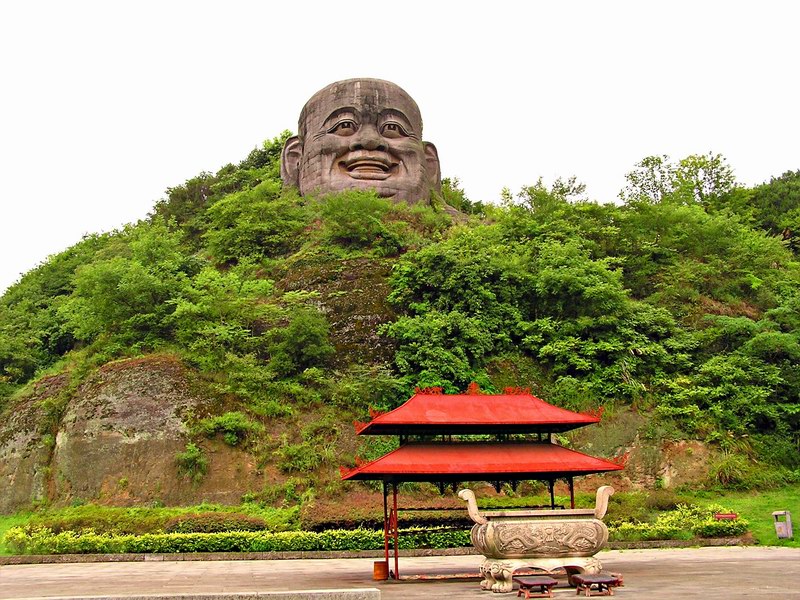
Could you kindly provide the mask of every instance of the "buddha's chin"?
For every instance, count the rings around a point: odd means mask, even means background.
[[[330,194],[344,192],[348,190],[372,190],[380,197],[395,200],[403,200],[410,203],[418,201],[428,196],[421,191],[427,188],[422,181],[409,182],[390,173],[379,176],[354,177],[349,173],[337,173],[337,177],[332,177],[325,181],[321,181],[314,185],[301,186],[301,193],[307,193]]]
[[[386,181],[392,174],[380,171],[349,171],[346,175],[352,179],[363,181]]]
[[[340,174],[321,186],[335,192],[345,191],[351,189],[357,189],[361,190],[374,189],[382,196],[381,188],[391,188],[392,193],[396,192],[397,187],[391,173],[351,173]]]

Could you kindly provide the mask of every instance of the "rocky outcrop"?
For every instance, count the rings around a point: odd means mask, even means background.
[[[394,341],[378,334],[379,326],[396,319],[396,311],[387,300],[390,290],[388,279],[393,262],[388,260],[362,258],[332,261],[328,256],[300,257],[291,262],[291,268],[284,273],[275,273],[276,285],[283,291],[311,290],[319,294],[318,305],[330,323],[330,340],[336,350],[333,361],[335,367],[345,367],[351,364],[383,364],[391,362],[395,349]]]
[[[0,512],[10,512],[38,501],[66,504],[77,501],[96,501],[125,505],[158,501],[167,504],[181,504],[208,501],[237,503],[244,492],[263,486],[263,476],[259,476],[253,458],[247,453],[210,439],[202,442],[209,459],[209,474],[198,486],[177,474],[176,454],[184,450],[188,439],[185,420],[209,401],[190,386],[188,370],[172,355],[154,355],[138,359],[119,361],[104,365],[64,399],[67,375],[44,379],[37,383],[29,395],[14,405],[0,432]],[[44,427],[57,398],[62,405],[60,422],[55,422],[52,434]]]
[[[158,356],[106,364],[79,388],[65,410],[56,439],[52,463],[54,497],[61,499],[71,498],[90,499],[101,498],[105,495],[125,495],[149,500],[153,495],[170,490],[176,477],[175,455],[185,447],[187,431],[182,419],[199,404],[199,399],[189,391],[182,365],[172,357]]]
[[[0,513],[7,513],[46,499],[48,495],[47,484],[49,480],[51,451],[54,439],[47,431],[49,413],[60,400],[59,396],[65,392],[68,382],[68,375],[62,374],[43,378],[33,385],[31,390],[5,412],[5,418],[0,419]]]

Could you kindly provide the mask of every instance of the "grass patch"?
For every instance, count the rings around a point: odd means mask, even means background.
[[[692,495],[699,502],[718,502],[725,505],[749,521],[752,534],[758,544],[766,545],[792,547],[800,547],[800,484],[795,484],[787,487],[763,491],[721,492],[699,492]],[[794,524],[794,539],[788,540],[779,540],[776,535],[773,522],[772,511],[788,510],[792,513]]]
[[[699,507],[722,505],[747,520],[755,540],[758,544],[792,547],[800,547],[800,528],[796,529],[794,540],[778,540],[775,534],[771,513],[776,510],[790,510],[800,520],[800,485],[794,485],[762,492],[714,491],[682,492],[679,496],[667,490],[660,491],[619,493],[612,496],[606,521],[618,539],[662,539],[666,537],[681,538],[686,536],[686,532],[660,531],[666,526],[681,529],[683,517],[672,510],[676,502],[695,504]],[[263,520],[267,532],[296,531],[300,529],[299,506],[276,508],[253,502],[245,502],[237,506],[208,504],[186,507],[145,507],[129,508],[98,506],[90,504],[65,508],[47,508],[0,517],[0,554],[13,554],[1,538],[6,531],[15,526],[48,527],[55,531],[83,531],[91,528],[98,535],[145,535],[166,533],[169,523],[200,519],[215,522]],[[479,498],[478,502],[482,509],[531,506],[549,503],[549,496],[544,494],[532,496],[496,496]],[[578,508],[594,506],[594,494],[579,493],[576,498]],[[568,498],[560,495],[556,497],[556,504],[569,505]],[[452,505],[446,497],[441,499],[443,504]],[[241,523],[233,529],[242,529]]]
[[[0,515],[0,555],[9,555],[14,553],[4,544],[4,536],[6,531],[12,527],[23,525],[29,521],[30,517],[30,513],[20,513],[13,515]]]
[[[32,512],[18,513],[14,515],[0,516],[0,554],[12,554],[11,550],[2,541],[6,531],[14,526],[46,527],[56,532],[84,532],[90,529],[98,534],[119,535],[143,535],[164,533],[175,520],[196,518],[199,513],[207,516],[218,512],[220,521],[233,520],[249,517],[263,523],[264,529],[274,532],[290,531],[299,529],[299,507],[276,508],[248,502],[237,506],[227,506],[206,503],[194,506],[180,507],[138,507],[130,508],[101,506],[90,504],[64,508],[45,508]]]

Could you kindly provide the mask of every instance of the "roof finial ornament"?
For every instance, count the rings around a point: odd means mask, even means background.
[[[479,395],[483,393],[478,383],[473,381],[469,385],[466,391],[467,394],[472,395]]]

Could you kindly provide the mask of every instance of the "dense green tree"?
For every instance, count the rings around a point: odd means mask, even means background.
[[[0,410],[18,388],[60,360],[97,364],[115,357],[162,348],[178,353],[245,418],[283,418],[304,404],[362,410],[368,402],[392,407],[416,385],[440,385],[453,393],[476,381],[489,391],[508,384],[533,385],[548,399],[578,409],[601,404],[629,403],[663,429],[729,446],[729,439],[746,439],[787,468],[795,468],[800,424],[800,266],[789,249],[800,214],[797,206],[800,172],[786,174],[752,190],[737,185],[731,168],[720,154],[693,155],[674,163],[666,156],[645,157],[628,175],[622,205],[591,203],[576,178],[558,179],[549,187],[540,179],[514,194],[505,189],[501,206],[470,202],[457,179],[444,179],[442,201],[470,215],[453,221],[437,199],[432,205],[395,203],[363,191],[303,198],[279,182],[279,157],[287,132],[253,150],[245,160],[170,188],[149,219],[106,235],[89,237],[22,277],[0,300]],[[325,314],[361,300],[360,291],[337,286],[345,267],[392,269],[389,300],[394,309],[371,316],[385,324],[388,314],[399,316],[380,329],[393,364],[344,364],[331,342],[360,326],[336,314],[334,332]]]
[[[208,249],[219,263],[235,263],[244,258],[256,259],[279,256],[299,247],[302,242],[301,232],[310,223],[310,214],[299,202],[295,190],[289,190],[282,193],[280,183],[270,179],[260,183],[252,189],[227,195],[208,209],[208,228],[204,236]]]
[[[800,229],[800,170],[793,172],[789,171],[778,177],[771,178],[769,182],[756,187],[753,191],[751,201],[755,211],[755,219],[759,225],[774,235],[778,235],[790,243],[796,252],[798,248],[796,238]]]
[[[0,387],[5,386],[7,390],[13,389],[13,385],[27,381],[39,369],[47,367],[75,346],[75,339],[59,312],[59,308],[75,290],[74,273],[79,266],[91,263],[95,256],[115,238],[113,234],[87,236],[80,242],[60,253],[53,255],[46,261],[26,274],[6,291],[0,300]]]
[[[183,185],[171,187],[166,190],[167,197],[158,201],[155,205],[151,218],[157,218],[181,228],[186,235],[186,241],[193,249],[200,249],[201,237],[208,227],[208,215],[205,211],[218,200],[229,194],[249,190],[256,187],[263,182],[270,181],[277,185],[280,185],[280,157],[285,140],[292,134],[285,130],[280,136],[264,142],[260,148],[256,148],[238,165],[229,164],[218,170],[216,174],[204,172],[186,181]]]
[[[270,366],[281,378],[296,375],[309,368],[324,365],[333,354],[335,350],[329,341],[329,325],[323,315],[317,310],[306,307],[298,307],[289,316],[289,321],[286,326],[270,330],[267,335],[269,344],[267,350],[270,357]]]
[[[170,327],[169,318],[174,309],[174,302],[183,292],[193,274],[199,270],[199,264],[181,250],[181,234],[169,230],[163,222],[154,221],[128,227],[91,262],[77,268],[74,276],[75,288],[73,293],[59,308],[59,314],[65,321],[65,326],[78,340],[91,341],[106,334],[126,342],[150,347],[166,337]]]
[[[635,165],[634,170],[626,174],[627,185],[618,195],[627,204],[657,204],[666,203],[692,205],[696,204],[711,212],[719,211],[728,208],[738,212],[747,211],[748,195],[738,188],[733,170],[722,155],[710,153],[703,155],[690,155],[680,160],[677,164],[671,163],[669,157],[665,155],[646,157]]]
[[[620,192],[619,197],[627,203],[632,204],[638,203],[657,204],[662,202],[673,193],[675,187],[676,169],[667,155],[647,156],[636,164],[633,171],[628,172],[625,177],[627,181],[626,187]]]

